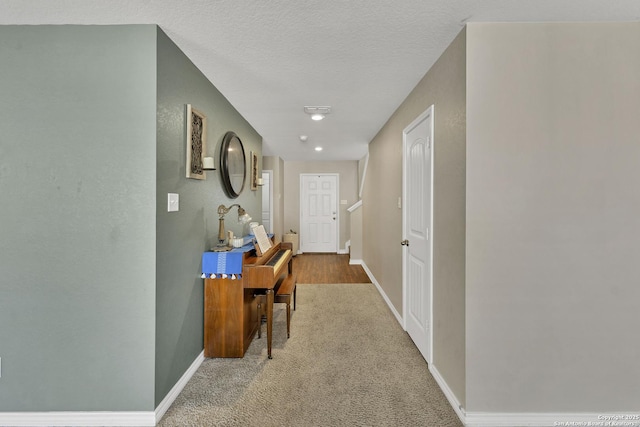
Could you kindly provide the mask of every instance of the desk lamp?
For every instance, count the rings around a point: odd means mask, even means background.
[[[221,204],[219,206],[217,211],[219,216],[219,226],[218,243],[214,251],[226,251],[232,248],[227,244],[225,244],[226,237],[224,222],[224,216],[234,207],[238,207],[238,222],[244,224],[248,223],[252,219],[246,212],[239,204],[234,204],[227,207]]]

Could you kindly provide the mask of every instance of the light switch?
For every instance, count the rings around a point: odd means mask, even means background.
[[[168,212],[174,212],[179,211],[179,194],[175,193],[168,193]]]

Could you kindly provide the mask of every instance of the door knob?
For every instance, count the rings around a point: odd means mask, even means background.
[[[409,241],[405,239],[405,241],[404,239],[401,243],[401,245],[405,246],[409,246]]]

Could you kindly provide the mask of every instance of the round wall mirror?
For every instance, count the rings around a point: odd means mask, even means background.
[[[228,197],[233,198],[237,198],[244,188],[246,173],[246,163],[245,154],[242,142],[234,132],[229,131],[225,134],[221,145],[220,160],[220,167],[223,185],[224,190]]]

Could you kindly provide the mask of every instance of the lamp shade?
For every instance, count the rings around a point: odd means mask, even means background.
[[[206,170],[215,170],[214,162],[214,158],[212,157],[204,157],[203,160],[203,169]]]

